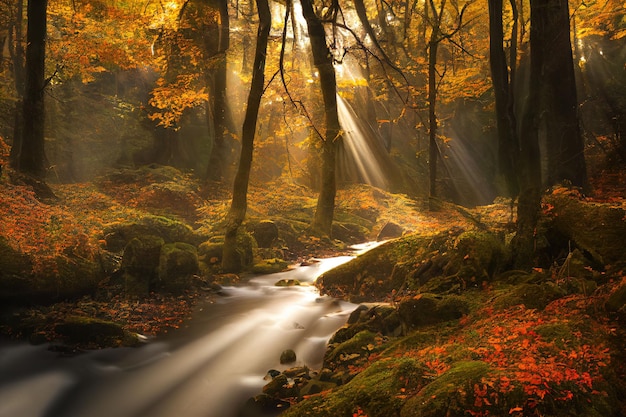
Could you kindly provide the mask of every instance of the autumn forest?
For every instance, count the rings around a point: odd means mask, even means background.
[[[296,416],[442,417],[447,416],[622,416],[626,414],[626,252],[626,5],[620,0],[116,0],[0,0],[0,404],[0,416],[209,416],[213,417]],[[37,402],[26,398],[44,380],[56,381]]]

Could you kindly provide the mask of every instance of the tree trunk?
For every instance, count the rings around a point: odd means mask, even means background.
[[[517,196],[518,191],[515,164],[517,156],[518,141],[516,131],[516,121],[513,109],[513,103],[511,83],[504,47],[504,35],[502,19],[502,10],[503,4],[502,0],[488,0],[489,10],[490,60],[491,75],[495,98],[498,142],[498,165],[499,173],[506,186],[505,194],[511,197]],[[511,65],[515,65],[515,61],[512,56]]]
[[[436,39],[436,34],[437,30],[434,27],[428,49],[429,57],[428,75],[429,81],[428,97],[429,109],[429,198],[437,198],[436,180],[437,178],[437,162],[439,154],[437,139],[436,97],[437,93],[436,88],[436,72],[437,52],[439,43]]]
[[[228,214],[222,260],[222,269],[227,272],[239,272],[242,267],[242,260],[237,247],[237,237],[238,231],[245,217],[247,208],[247,194],[253,154],[254,139],[260,104],[264,89],[264,76],[267,46],[271,22],[271,17],[268,0],[257,0],[257,5],[259,20],[255,55],[251,85],[242,131],[242,144],[239,165],[234,182],[231,206]]]
[[[567,0],[535,0],[531,6],[531,24],[538,30],[543,32],[542,37],[547,41],[543,46],[542,93],[542,118],[545,122],[547,141],[548,172],[547,185],[552,185],[564,180],[570,181],[574,186],[587,187],[586,163],[584,157],[584,144],[579,125],[575,75],[570,36],[569,12]]]
[[[539,127],[542,67],[544,56],[543,47],[547,41],[544,36],[544,32],[532,22],[530,37],[530,66],[529,95],[521,121],[519,175],[520,192],[517,213],[517,232],[513,243],[514,262],[517,268],[530,268],[534,263],[536,228],[539,214],[541,199],[541,188],[542,184],[539,142]],[[537,0],[531,0],[531,18],[534,23],[534,15],[537,11]]]
[[[27,35],[25,93],[23,102],[22,133],[22,139],[17,152],[18,170],[32,176],[37,179],[44,179],[46,171],[46,160],[44,148],[44,128],[45,124],[44,101],[45,75],[45,52],[47,0],[29,0],[27,11],[28,16]]]
[[[218,61],[213,72],[212,93],[211,98],[213,101],[212,121],[214,134],[214,140],[209,159],[209,164],[207,172],[207,178],[214,180],[218,180],[223,177],[226,156],[225,147],[225,140],[226,122],[228,111],[228,102],[226,98],[227,69],[226,54],[229,47],[229,27],[228,4],[227,0],[220,0],[218,4],[220,17],[218,42],[217,47]]]
[[[331,236],[332,224],[334,214],[336,190],[336,155],[341,136],[341,131],[337,112],[336,79],[333,63],[332,55],[327,46],[324,28],[320,20],[315,14],[310,0],[302,0],[301,3],[304,17],[306,21],[313,55],[314,65],[318,69],[325,110],[325,134],[323,139],[322,156],[322,183],[315,214],[311,228],[314,233]]]

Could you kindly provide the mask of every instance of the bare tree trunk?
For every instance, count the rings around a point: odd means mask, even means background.
[[[437,178],[437,162],[439,154],[437,139],[436,94],[437,96],[436,85],[436,72],[437,52],[439,43],[436,39],[436,34],[437,30],[434,28],[431,34],[431,38],[428,49],[429,59],[428,73],[429,81],[428,97],[429,109],[429,198],[437,198],[436,180]]]
[[[537,12],[537,0],[531,0],[531,15],[530,46],[531,50],[530,57],[529,94],[521,120],[519,175],[520,192],[517,213],[517,232],[513,243],[514,263],[519,268],[530,268],[534,262],[536,230],[541,200],[541,189],[542,185],[539,140],[539,127],[542,75],[542,69],[544,57],[543,47],[547,41],[543,28],[535,24],[534,16]]]
[[[504,39],[502,8],[503,4],[502,0],[489,0],[490,61],[492,81],[495,99],[498,140],[498,163],[499,173],[506,186],[506,194],[512,197],[517,195],[518,191],[515,163],[518,157],[518,142],[516,130],[516,120],[513,108],[512,86],[503,43]],[[515,58],[511,56],[511,65],[515,65]],[[515,33],[511,34],[516,37]]]
[[[535,9],[531,11],[531,24],[544,32],[544,58],[542,70],[542,116],[546,126],[548,166],[548,184],[552,185],[564,180],[570,181],[574,186],[587,187],[586,165],[584,155],[584,144],[579,125],[577,93],[570,35],[569,13],[567,0],[535,0]]]
[[[22,146],[23,124],[23,102],[25,81],[24,54],[23,24],[23,0],[18,0],[15,6],[15,18],[13,23],[14,29],[9,31],[9,50],[12,58],[15,89],[19,98],[15,105],[15,111],[13,135],[13,144],[10,154],[10,163],[16,169],[19,165],[19,152]]]
[[[227,69],[226,54],[230,44],[229,39],[229,27],[228,4],[228,0],[219,0],[218,4],[220,17],[218,43],[217,47],[218,61],[214,70],[212,88],[212,96],[213,104],[212,121],[214,129],[214,140],[209,159],[209,164],[207,172],[207,178],[217,180],[223,177],[224,173],[224,164],[226,156],[225,141],[225,133],[227,125],[228,101],[226,98],[226,87]]]
[[[332,56],[326,44],[326,38],[324,28],[320,20],[315,14],[310,0],[301,0],[303,15],[307,23],[308,30],[315,67],[318,69],[325,110],[325,133],[323,138],[322,157],[322,183],[314,218],[311,227],[314,233],[331,236],[334,214],[336,190],[336,156],[339,143],[341,139],[341,132],[337,110],[337,98],[336,79]]]
[[[44,146],[44,130],[45,124],[44,101],[45,75],[45,53],[47,0],[28,0],[28,16],[27,37],[25,94],[23,104],[23,115],[22,120],[23,126],[21,143],[18,152],[18,169],[22,172],[41,180],[45,178],[46,168],[46,160]]]
[[[238,231],[245,217],[247,209],[247,194],[253,154],[254,140],[260,104],[264,89],[264,76],[268,38],[271,25],[271,17],[268,0],[257,0],[257,5],[259,20],[255,55],[251,85],[242,131],[242,145],[239,166],[234,181],[232,202],[227,218],[227,222],[222,260],[222,270],[229,272],[239,272],[242,268],[242,259],[237,246],[237,237]]]

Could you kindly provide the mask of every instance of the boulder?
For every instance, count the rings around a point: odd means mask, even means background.
[[[444,296],[439,296],[432,294],[424,293],[402,301],[398,307],[398,312],[400,320],[407,330],[419,327],[457,319],[469,313],[470,309],[469,303],[462,297],[452,295]]]
[[[120,252],[134,238],[145,235],[151,235],[161,237],[165,243],[184,242],[196,246],[206,240],[206,238],[194,232],[186,223],[161,216],[149,215],[135,221],[108,224],[104,231],[104,236],[107,246],[107,250],[114,252]]]
[[[181,242],[163,244],[160,254],[158,270],[158,279],[156,289],[174,293],[179,293],[188,288],[191,283],[191,277],[199,271],[199,262],[196,248],[189,244]]]
[[[82,347],[95,348],[115,347],[124,346],[134,346],[140,344],[140,339],[136,334],[125,331],[119,324],[112,322],[89,317],[79,316],[73,316],[67,318],[63,323],[55,325],[55,333],[59,335],[65,343],[72,345],[78,345]]]
[[[403,228],[395,223],[391,222],[387,222],[382,228],[378,234],[377,241],[381,241],[396,238],[402,236],[404,232]]]
[[[296,362],[297,357],[296,356],[296,352],[291,349],[287,349],[282,352],[280,356],[280,363],[283,364],[288,364]]]
[[[259,248],[269,248],[273,246],[275,242],[277,242],[279,234],[278,231],[278,227],[273,221],[269,220],[263,220],[255,224],[251,224],[249,227],[252,235],[256,241]]]

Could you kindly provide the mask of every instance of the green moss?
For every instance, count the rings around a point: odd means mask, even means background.
[[[493,371],[489,365],[480,361],[465,361],[454,364],[450,369],[427,385],[413,397],[406,401],[400,414],[401,417],[434,417],[463,416],[467,410],[472,408],[473,402],[473,396],[466,393],[473,393],[474,384],[479,383]]]
[[[133,346],[138,344],[139,340],[136,334],[130,333],[124,330],[119,324],[112,322],[89,317],[79,316],[73,316],[66,319],[64,323],[58,324],[55,328],[55,332],[62,337],[66,343],[86,347],[93,347],[97,348],[125,346]]]
[[[425,367],[417,361],[411,358],[394,358],[376,362],[354,378],[349,383],[338,388],[329,393],[315,396],[296,405],[285,412],[282,416],[287,417],[315,416],[322,417],[352,417],[359,407],[366,415],[373,417],[389,417],[398,416],[403,403],[403,392],[418,389],[424,382]]]
[[[367,330],[365,330],[358,333],[351,338],[328,349],[325,356],[324,361],[325,366],[332,363],[347,362],[353,359],[355,359],[368,352],[369,350],[367,346],[375,343],[376,334]]]
[[[281,259],[275,258],[270,259],[264,259],[256,263],[252,268],[252,272],[258,274],[268,274],[280,272],[286,270],[289,266],[288,262]]]
[[[542,310],[551,302],[566,295],[563,289],[552,283],[533,284],[525,283],[505,290],[498,296],[494,302],[495,308],[508,308],[517,305],[524,305],[526,308]]]
[[[165,244],[161,249],[158,271],[158,280],[156,284],[156,289],[175,293],[179,293],[188,288],[191,282],[191,277],[199,271],[199,263],[196,248],[189,244],[180,242]]]
[[[564,350],[566,347],[570,349],[579,345],[579,339],[573,333],[573,331],[568,324],[560,322],[562,323],[552,323],[540,325],[534,328],[534,331],[541,336],[544,341],[553,342],[559,349]]]

